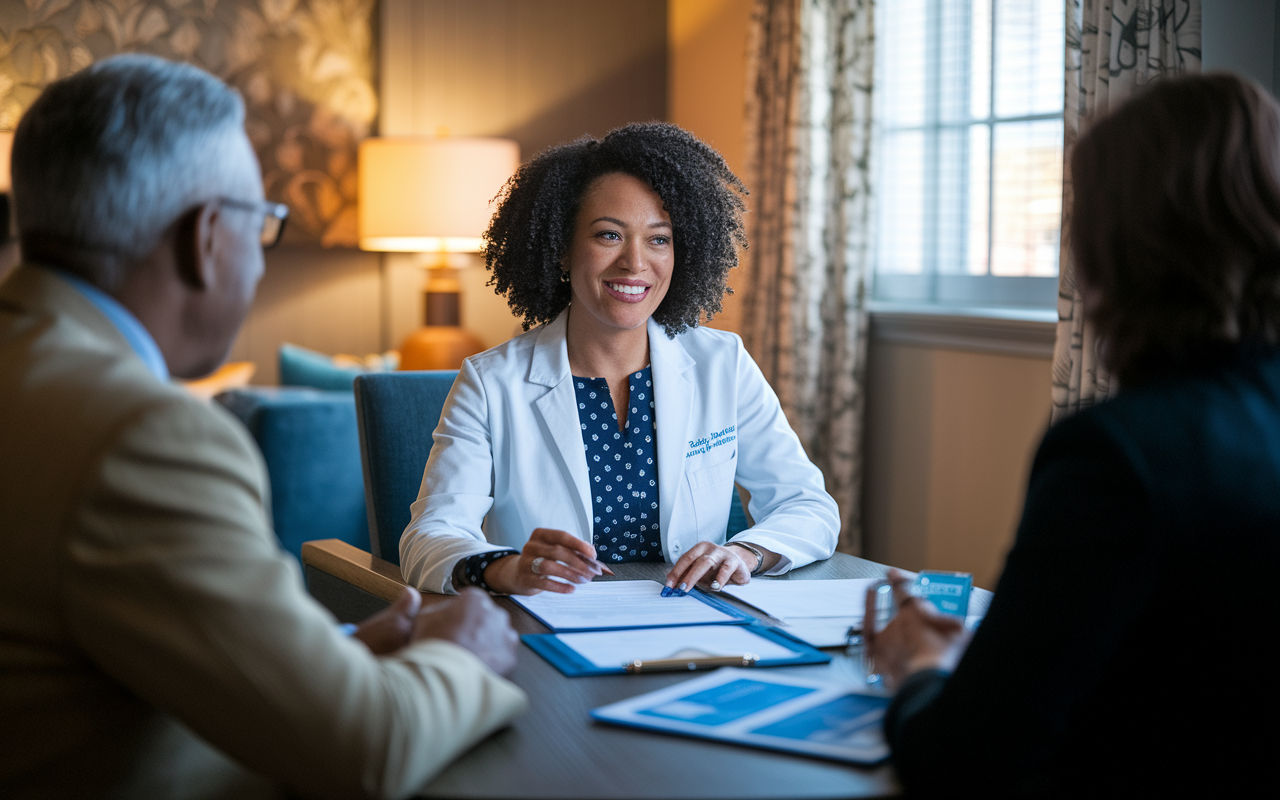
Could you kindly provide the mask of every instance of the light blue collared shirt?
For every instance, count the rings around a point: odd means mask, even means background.
[[[53,272],[69,283],[100,310],[120,332],[151,373],[161,382],[169,382],[170,376],[164,357],[153,337],[131,312],[111,296],[80,278],[65,271],[54,269]]]

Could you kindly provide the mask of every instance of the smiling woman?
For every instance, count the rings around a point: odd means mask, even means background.
[[[674,258],[670,292],[654,310],[654,318],[673,336],[720,312],[729,270],[738,264],[737,249],[746,245],[741,194],[747,190],[715,151],[679,127],[665,123],[631,124],[613,131],[601,141],[588,137],[549,149],[521,167],[504,190],[501,203],[487,233],[486,263],[494,271],[493,283],[528,327],[553,321],[570,303],[570,290],[565,275],[570,244],[578,225],[580,208],[595,180],[610,174],[634,177],[657,195],[667,220],[679,234],[672,239]]]
[[[521,168],[506,186],[488,232],[486,256],[497,289],[534,330],[465,362],[442,414],[412,520],[400,544],[405,579],[426,590],[449,593],[469,584],[506,593],[569,592],[621,561],[670,561],[667,586],[686,589],[701,581],[715,590],[760,574],[777,574],[832,555],[838,531],[835,502],[824,492],[822,475],[808,460],[764,378],[735,335],[698,326],[718,310],[743,237],[741,184],[715,151],[675,125],[651,123],[625,126],[598,141],[589,137],[546,151]],[[749,492],[754,527],[724,541],[735,482]]]

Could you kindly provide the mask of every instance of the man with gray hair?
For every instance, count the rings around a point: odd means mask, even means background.
[[[348,636],[305,594],[296,565],[276,545],[266,511],[267,485],[262,459],[238,421],[168,382],[169,376],[197,377],[221,364],[248,309],[263,268],[263,248],[277,241],[287,210],[262,198],[261,176],[243,128],[243,103],[227,86],[195,68],[145,56],[119,56],[50,85],[21,120],[13,146],[13,197],[24,262],[0,287],[0,537],[6,552],[0,564],[0,796],[254,797],[279,794],[405,796],[415,791],[448,761],[525,708],[525,696],[499,675],[514,666],[516,639],[505,614],[479,591],[419,612],[421,597],[413,590]]]

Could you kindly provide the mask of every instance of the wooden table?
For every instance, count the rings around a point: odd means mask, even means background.
[[[688,673],[567,678],[524,645],[511,679],[528,693],[531,707],[512,727],[494,734],[458,759],[425,788],[423,796],[434,798],[574,798],[679,800],[880,797],[901,792],[890,766],[862,768],[822,760],[605,725],[591,721],[587,713],[593,708],[687,680]],[[789,572],[787,580],[882,577],[887,569],[884,565],[837,553],[832,559]],[[828,650],[833,656],[832,664],[771,669],[811,677],[862,682],[861,665],[838,650]],[[618,579],[663,579],[668,566],[663,564],[623,564],[614,566]],[[512,612],[513,624],[521,634],[547,632],[546,628],[505,597],[499,601]],[[980,592],[982,606],[989,602],[989,593]]]

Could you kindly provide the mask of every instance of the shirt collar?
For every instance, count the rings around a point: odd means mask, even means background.
[[[166,362],[162,353],[151,334],[131,312],[111,296],[86,281],[63,270],[55,270],[56,274],[70,284],[99,309],[120,332],[150,372],[160,381],[168,382],[170,378]]]

